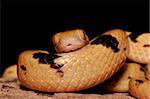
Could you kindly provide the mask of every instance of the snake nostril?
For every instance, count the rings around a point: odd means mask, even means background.
[[[67,46],[71,46],[73,44],[68,43],[70,44],[67,44]]]

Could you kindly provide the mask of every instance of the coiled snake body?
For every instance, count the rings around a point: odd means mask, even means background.
[[[127,49],[128,45],[127,36],[124,31],[117,29],[116,30],[112,30],[107,32],[100,36],[95,38],[96,39],[91,40],[89,44],[78,50],[72,52],[66,53],[53,54],[46,51],[37,50],[31,51],[26,51],[20,54],[18,62],[18,77],[21,83],[25,86],[29,88],[42,91],[53,92],[64,92],[77,91],[89,88],[98,84],[104,81],[109,78],[123,65],[126,58]]]

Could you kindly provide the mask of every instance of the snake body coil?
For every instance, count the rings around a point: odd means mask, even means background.
[[[104,81],[112,76],[124,63],[126,59],[127,49],[128,45],[128,41],[127,36],[124,31],[117,29],[115,29],[107,32],[100,36],[95,38],[96,39],[91,40],[89,44],[78,50],[72,52],[56,54],[47,52],[47,51],[38,50],[26,51],[21,53],[18,60],[18,77],[22,85],[23,85],[31,89],[32,89],[49,92],[64,92],[77,91],[89,88],[103,82]]]

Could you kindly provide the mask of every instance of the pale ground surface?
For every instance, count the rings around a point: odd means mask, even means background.
[[[100,92],[96,92],[96,93],[93,91],[92,90],[86,91],[75,93],[46,93],[34,91],[26,88],[22,86],[21,87],[18,81],[8,82],[2,82],[1,80],[0,85],[0,99],[136,99],[132,97],[127,93],[109,93],[101,94],[100,96]]]

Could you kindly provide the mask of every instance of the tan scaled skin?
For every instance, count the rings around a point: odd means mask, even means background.
[[[17,74],[17,65],[15,64],[16,65],[12,65],[5,69],[4,73],[3,74],[1,79],[0,77],[0,81],[13,81],[18,79]]]
[[[104,83],[103,87],[106,89],[108,89],[114,92],[128,92],[129,90],[129,82],[131,78],[136,77],[145,77],[145,73],[140,69],[142,68],[140,64],[134,63],[125,63],[123,67],[118,71],[120,72],[118,72],[114,75],[113,75],[111,79]]]
[[[149,78],[150,80],[150,64],[147,64],[145,68],[148,80]]]
[[[63,32],[56,33],[52,38],[53,43],[56,51],[59,52],[68,52],[76,50],[80,48],[81,48],[89,43],[89,39],[85,32],[86,31],[84,31],[80,29],[76,29],[74,30],[70,30]]]
[[[138,98],[139,99],[150,99],[150,66],[148,63],[147,65],[143,67],[145,72],[145,76],[143,77],[140,76],[139,78],[139,76],[131,78],[130,82],[129,83],[129,90],[130,94]]]
[[[148,65],[144,68],[143,66],[142,68],[147,70],[147,73],[146,71],[142,71],[140,70],[141,66],[139,64],[135,63],[130,63],[123,66],[123,67],[118,74],[114,75],[104,86],[105,89],[108,89],[113,91],[114,92],[128,92],[129,90],[129,82],[131,77],[137,77],[142,76],[140,77],[145,77],[144,72],[146,72],[146,77],[150,78],[150,65]],[[128,37],[129,43],[129,51],[127,56],[128,58],[129,59],[135,62],[141,63],[146,64],[144,63],[149,63],[150,61],[149,62],[150,54],[150,33],[144,33],[140,35],[139,36],[136,40],[138,42],[134,42],[129,38],[131,37]],[[131,34],[132,34],[132,32],[126,31],[125,31],[128,36]],[[127,77],[131,76],[130,77],[130,78]],[[145,48],[144,46],[145,44]],[[133,66],[130,66],[131,65]]]
[[[136,38],[136,41],[138,42],[134,42],[129,38],[131,37],[128,37],[129,45],[129,51],[128,56],[127,54],[128,59],[132,60],[132,61],[144,64],[150,64],[150,33],[144,33],[140,35]]]
[[[83,30],[79,29],[74,29],[76,30],[72,30],[63,32],[56,33],[53,37],[53,44],[57,46],[55,46],[57,52],[67,52],[75,50],[80,48],[88,44],[89,43],[89,39],[85,32]],[[0,78],[1,81],[11,81],[15,79],[17,79],[17,65],[15,64],[16,65],[12,65],[7,68],[3,74],[2,78]],[[66,46],[69,44],[71,44],[70,46]]]
[[[70,92],[77,91],[89,88],[101,83],[112,76],[115,72],[119,70],[119,68],[123,65],[126,58],[126,50],[124,50],[128,45],[127,36],[124,31],[123,31],[119,29],[115,29],[115,30],[108,31],[102,35],[110,35],[116,38],[119,43],[118,47],[119,51],[118,52],[114,52],[110,47],[108,49],[107,47],[102,45],[103,44],[89,44],[80,49],[73,52],[64,53],[56,54],[62,57],[60,57],[54,60],[54,63],[59,64],[64,66],[59,69],[64,73],[62,74],[58,74],[56,69],[51,68],[51,64],[45,64],[39,63],[39,59],[37,59],[33,58],[33,54],[40,52],[43,53],[47,53],[49,52],[38,50],[30,51],[26,51],[20,54],[18,62],[18,77],[22,85],[23,85],[31,89],[48,92]],[[24,70],[22,70],[21,66],[24,66]]]
[[[139,99],[150,99],[150,80],[148,80],[144,78],[132,78],[129,83],[129,90],[130,94],[138,98]]]

